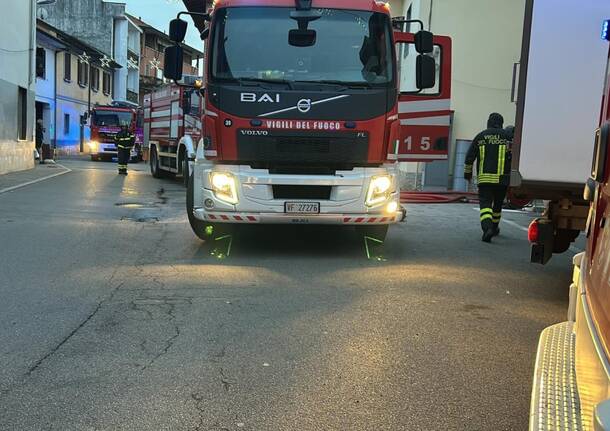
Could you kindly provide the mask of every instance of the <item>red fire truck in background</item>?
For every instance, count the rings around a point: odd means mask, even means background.
[[[189,176],[189,161],[194,160],[196,147],[202,137],[202,119],[203,99],[200,94],[199,90],[174,84],[169,84],[144,97],[144,148],[145,156],[149,161],[152,175],[156,178],[172,176],[177,174],[182,176],[186,186]],[[193,82],[197,79],[193,77],[187,80]]]
[[[90,154],[92,160],[111,159],[117,157],[117,149],[114,140],[115,136],[121,129],[121,124],[129,124],[130,131],[136,136],[136,144],[133,149],[131,155],[133,161],[142,161],[143,124],[143,115],[142,110],[130,104],[123,104],[119,102],[115,102],[111,105],[105,106],[97,105],[90,111],[90,141],[87,143]]]
[[[610,53],[606,58],[607,62],[600,127],[596,130],[591,176],[587,182],[583,198],[591,204],[586,228],[587,242],[586,252],[575,256],[573,284],[570,289],[570,302],[567,321],[547,328],[541,334],[538,350],[531,405],[530,430],[585,430],[610,431],[610,222],[610,101]],[[610,21],[605,21],[603,28],[603,39],[610,42]],[[584,86],[590,78],[590,75],[583,73],[580,77]]]
[[[187,209],[190,224],[197,236],[204,239],[214,232],[223,231],[235,224],[259,223],[330,224],[358,226],[366,235],[384,240],[389,225],[405,220],[406,211],[400,207],[397,161],[446,159],[450,124],[451,62],[451,39],[423,31],[423,23],[390,18],[389,6],[385,1],[369,0],[340,1],[336,0],[226,0],[214,3],[212,10],[194,17],[205,42],[206,64],[203,109],[203,136],[192,154],[186,145],[184,158],[172,156],[179,148],[168,145],[169,151],[159,150],[152,167],[154,173],[158,166],[168,166],[171,172],[180,173],[180,159],[188,170]],[[170,36],[176,44],[165,51],[165,77],[178,82],[182,77],[183,51],[181,45],[188,25],[180,16],[170,24]],[[171,139],[178,139],[178,125],[173,126],[173,117],[165,117],[162,126],[170,128]],[[402,31],[407,23],[421,26],[422,30],[415,34]],[[174,88],[172,105],[178,108],[179,90]],[[190,168],[187,158],[194,162]]]

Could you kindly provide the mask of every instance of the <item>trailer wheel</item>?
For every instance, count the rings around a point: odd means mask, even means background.
[[[573,242],[577,239],[581,232],[577,230],[565,229],[558,229],[555,234],[553,242],[553,253],[560,254],[566,252],[570,247]]]
[[[188,178],[186,202],[186,207],[189,223],[196,236],[203,241],[209,241],[216,238],[233,233],[233,225],[221,223],[211,223],[200,220],[193,215],[194,205],[194,179],[192,173]]]
[[[356,226],[356,232],[360,235],[372,238],[382,242],[385,242],[389,228],[389,225],[374,225],[370,226]]]

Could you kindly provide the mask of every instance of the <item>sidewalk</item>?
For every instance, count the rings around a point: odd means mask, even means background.
[[[7,192],[32,184],[61,175],[65,174],[71,171],[71,170],[59,164],[47,164],[41,165],[36,163],[35,168],[28,170],[8,173],[0,176],[0,194]]]

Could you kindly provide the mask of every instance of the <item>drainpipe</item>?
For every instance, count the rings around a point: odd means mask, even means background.
[[[57,146],[57,122],[58,124],[57,115],[57,91],[58,85],[57,87],[58,73],[58,57],[59,51],[55,50],[55,62],[54,67],[55,71],[54,80],[54,101],[53,118],[54,116],[53,123],[54,130],[53,137],[53,154],[55,159],[55,153]]]
[[[34,0],[30,0],[29,5],[30,5],[29,16],[30,21],[29,22],[29,26],[32,26],[34,28],[30,28],[29,37],[29,61],[28,88],[28,92],[31,90],[31,86],[33,82],[33,58],[35,50],[34,44],[35,42],[33,37],[33,33],[34,33],[36,29],[34,23],[34,9],[35,5]]]

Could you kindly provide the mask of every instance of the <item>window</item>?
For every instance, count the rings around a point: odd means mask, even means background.
[[[98,92],[99,88],[99,69],[95,67],[91,67],[91,87],[94,92]]]
[[[18,89],[18,140],[27,140],[27,126],[28,122],[27,113],[27,89],[20,87]]]
[[[441,68],[442,50],[439,45],[435,45],[432,55],[436,63],[436,83],[434,88],[419,91],[416,86],[416,61],[418,54],[416,51],[413,43],[397,43],[396,48],[400,79],[399,88],[401,93],[412,93],[424,95],[438,95],[441,91],[440,84],[441,86]]]
[[[70,115],[68,114],[64,114],[64,120],[63,129],[64,135],[69,135],[70,133]]]
[[[86,63],[79,61],[78,64],[78,84],[83,87],[87,87],[89,80],[89,65]]]
[[[295,28],[294,21],[290,19],[290,9],[279,7],[236,7],[220,9],[215,15],[215,25],[212,37],[213,55],[211,59],[211,69],[213,78],[221,80],[252,79],[262,79],[316,82],[323,81],[339,81],[355,85],[374,85],[389,86],[394,79],[390,18],[381,13],[338,9],[324,9],[321,18],[311,22],[308,29],[316,31],[317,37],[314,46],[298,47],[289,44],[288,33]],[[243,55],[244,51],[257,54],[252,56]]]
[[[111,91],[111,75],[107,72],[103,72],[103,93],[106,95],[110,95]]]
[[[46,52],[44,48],[37,48],[36,51],[36,76],[37,78],[46,79]]]
[[[71,63],[72,65],[71,58],[71,54],[66,52],[65,54],[64,52],[64,80],[67,82],[71,82]]]

